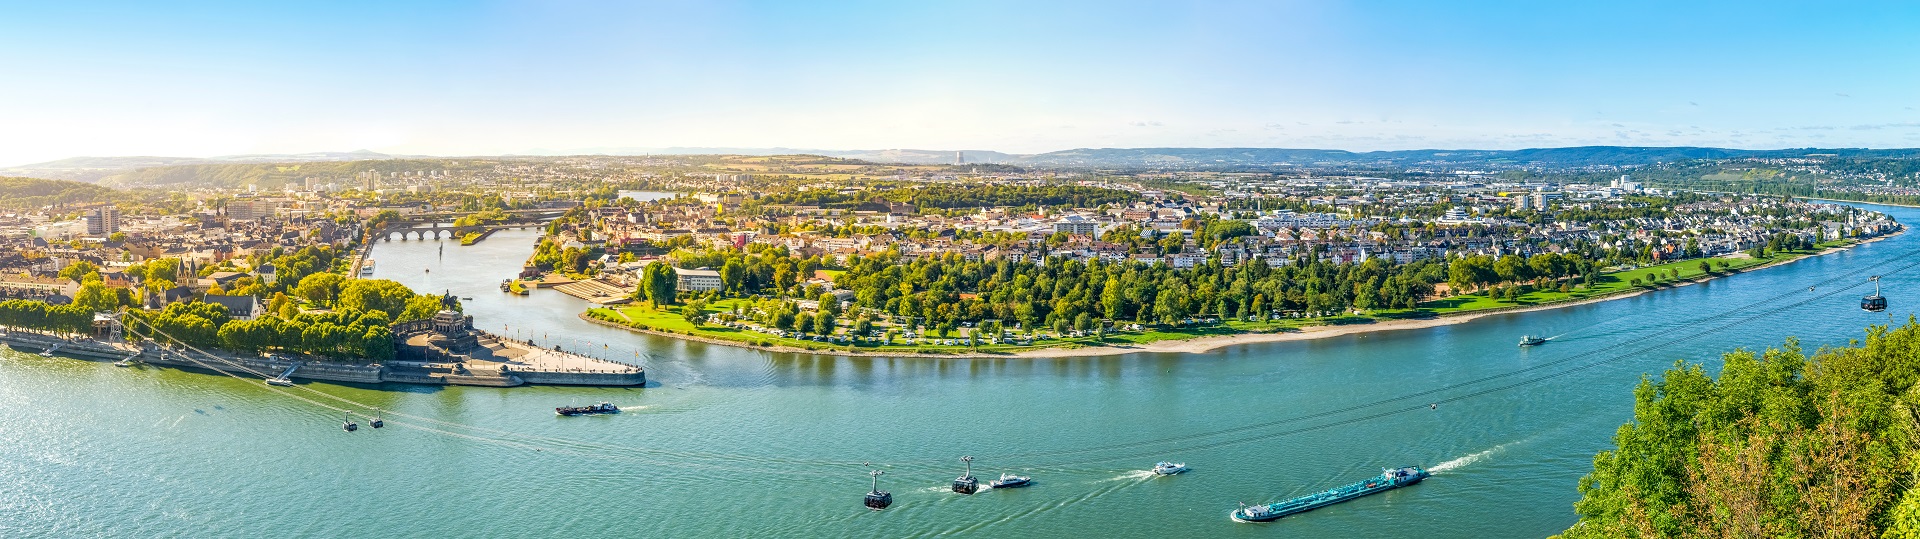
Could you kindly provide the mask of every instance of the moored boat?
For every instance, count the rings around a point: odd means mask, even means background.
[[[1405,466],[1386,470],[1378,476],[1351,484],[1273,504],[1253,505],[1244,505],[1230,513],[1230,518],[1237,522],[1263,522],[1275,520],[1290,515],[1417,483],[1432,475],[1418,466]]]
[[[558,407],[555,409],[557,414],[563,416],[571,416],[620,413],[620,409],[616,406],[607,402],[603,402],[595,405],[575,407]]]

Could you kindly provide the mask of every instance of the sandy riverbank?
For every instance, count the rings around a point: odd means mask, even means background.
[[[1272,333],[1252,333],[1160,341],[1141,345],[1120,345],[1072,348],[1050,348],[998,354],[975,353],[933,354],[886,351],[811,350],[787,346],[762,346],[736,341],[643,329],[596,319],[581,313],[578,318],[596,324],[666,337],[775,352],[788,353],[880,357],[969,358],[1058,358],[1103,356],[1139,353],[1203,353],[1230,346],[1317,339],[1362,333],[1418,329],[1465,323],[1485,316],[1521,313],[1571,307],[1628,298],[1651,292],[1695,284],[1719,278],[1791,263],[1815,256],[1822,256],[1890,238],[1907,232],[1903,230],[1851,244],[1744,269],[1695,278],[1661,287],[1626,290],[1605,296],[1575,301],[1449,314],[1426,318],[1375,321],[1366,323],[1310,326],[1298,330]]]

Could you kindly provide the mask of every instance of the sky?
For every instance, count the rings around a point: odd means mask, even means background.
[[[1608,2],[1126,2],[588,2],[0,2],[0,167],[79,156],[193,156],[357,150],[432,155],[613,152],[674,147],[984,150],[1031,153],[1086,147],[1273,147],[1366,150],[1448,148],[1501,149],[1587,145],[1781,147],[1920,147],[1920,3]]]

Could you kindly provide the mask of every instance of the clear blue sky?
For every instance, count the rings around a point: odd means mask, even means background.
[[[312,2],[255,2],[170,6],[151,3],[8,2],[0,10],[0,166],[82,155],[207,155],[352,150],[458,155],[682,146],[973,149],[1034,152],[1081,147],[1198,146],[1316,147],[1349,149],[1510,148],[1596,144],[1745,147],[1920,147],[1920,3],[1807,4],[1658,2],[890,2],[821,4],[810,2]]]

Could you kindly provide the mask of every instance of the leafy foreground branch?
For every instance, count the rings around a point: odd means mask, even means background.
[[[1911,319],[1899,328],[1873,327],[1856,347],[1823,349],[1808,358],[1794,340],[1758,355],[1742,350],[1726,354],[1719,377],[1710,376],[1701,365],[1677,364],[1660,378],[1644,380],[1635,391],[1634,421],[1618,429],[1615,449],[1596,455],[1593,471],[1581,481],[1582,499],[1574,505],[1581,519],[1562,535],[1566,538],[1665,537],[1920,537],[1920,366],[1920,325]]]

